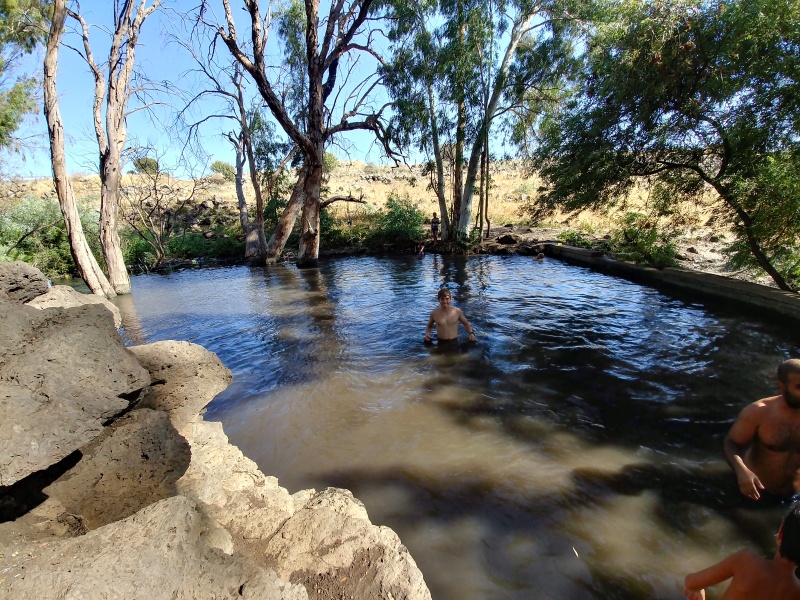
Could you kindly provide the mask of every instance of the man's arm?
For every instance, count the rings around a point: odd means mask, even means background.
[[[433,314],[432,312],[428,322],[425,333],[424,341],[426,342],[430,342],[431,340],[430,333],[431,335],[432,328],[434,324]]]
[[[748,555],[747,551],[741,551],[731,555],[717,563],[700,571],[689,574],[685,578],[685,584],[683,592],[686,596],[688,600],[705,600],[705,588],[715,585],[733,577],[738,570],[747,566],[743,564],[748,561]]]
[[[475,335],[474,331],[472,327],[469,323],[461,310],[459,308],[459,314],[458,318],[465,328],[468,333],[469,333],[470,339],[475,339]]]
[[[755,439],[760,421],[760,412],[756,404],[751,404],[743,409],[732,427],[726,436],[723,445],[724,456],[736,475],[740,491],[744,495],[757,501],[760,497],[760,492],[764,487],[757,475],[747,467],[744,461],[745,452]]]

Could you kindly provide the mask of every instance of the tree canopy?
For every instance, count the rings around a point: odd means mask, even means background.
[[[800,274],[800,209],[800,135],[800,6],[775,0],[650,2],[626,1],[615,3],[604,21],[596,22],[596,31],[589,42],[587,60],[569,101],[550,115],[533,134],[537,138],[531,164],[545,180],[544,207],[574,209],[605,206],[620,201],[638,180],[647,179],[665,203],[698,197],[706,190],[713,190],[724,203],[723,216],[733,227],[738,239],[730,249],[737,264],[760,266],[783,289],[793,289]]]
[[[34,112],[37,107],[34,97],[36,89],[36,80],[28,76],[14,76],[16,64],[22,55],[30,52],[45,39],[46,30],[44,26],[47,3],[36,0],[0,0],[0,148],[8,148],[14,145],[14,134],[20,126],[25,115]]]

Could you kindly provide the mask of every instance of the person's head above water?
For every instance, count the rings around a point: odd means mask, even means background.
[[[779,532],[779,552],[781,557],[800,565],[800,503],[796,503],[785,517]]]
[[[441,289],[440,289],[436,297],[440,300],[446,297],[450,297],[451,299],[451,294],[448,288],[443,288]]]
[[[800,359],[789,359],[778,366],[777,373],[778,385],[781,392],[787,405],[794,409],[800,409]]]
[[[788,381],[789,375],[794,374],[800,374],[800,359],[788,359],[779,365],[777,369],[777,377],[778,381],[785,383]]]

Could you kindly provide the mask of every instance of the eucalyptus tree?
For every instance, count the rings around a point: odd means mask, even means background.
[[[245,240],[245,257],[249,259],[264,258],[266,251],[263,216],[264,202],[252,147],[249,101],[246,96],[244,72],[238,62],[229,57],[220,59],[212,41],[204,37],[205,31],[200,30],[185,38],[175,37],[176,42],[183,47],[194,60],[195,66],[192,70],[198,77],[197,89],[178,113],[178,122],[188,124],[189,140],[202,147],[202,135],[204,126],[211,121],[230,121],[233,128],[223,134],[233,147],[235,154],[235,163],[230,170],[237,194],[240,222]],[[244,188],[244,167],[248,168],[256,206],[254,220],[250,220],[248,205]],[[186,123],[198,108],[209,106],[209,98],[216,98],[222,102],[212,110],[201,110],[201,117]]]
[[[368,59],[381,60],[374,47],[373,23],[377,18],[378,2],[374,0],[338,0],[330,4],[327,15],[321,17],[318,0],[292,1],[278,12],[277,32],[281,42],[283,57],[268,57],[268,37],[272,24],[272,5],[263,14],[257,0],[243,0],[248,32],[244,38],[239,37],[233,9],[229,0],[222,0],[224,23],[214,23],[209,20],[213,12],[212,0],[203,0],[197,18],[213,27],[220,39],[253,80],[275,120],[299,150],[302,160],[298,182],[276,229],[280,234],[268,250],[267,262],[277,260],[301,206],[302,211],[301,232],[297,262],[300,266],[315,264],[319,254],[320,198],[323,176],[323,159],[326,146],[339,134],[355,130],[369,130],[380,138],[384,134],[382,116],[384,108],[375,103],[373,91],[380,80],[374,69],[362,64]],[[356,82],[357,65],[367,74]]]
[[[497,118],[506,114],[520,104],[523,92],[556,84],[573,50],[571,43],[574,27],[585,8],[560,0],[495,0],[488,2],[473,0],[432,0],[420,3],[397,0],[390,2],[393,10],[389,36],[392,43],[392,60],[383,71],[396,109],[390,132],[404,146],[415,144],[434,159],[437,181],[434,186],[444,218],[444,230],[450,239],[470,234],[472,226],[473,198],[481,155],[488,145],[490,129]],[[443,147],[447,142],[454,148],[454,172],[451,207],[446,203]]]
[[[568,210],[609,205],[622,199],[638,180],[649,181],[665,204],[698,197],[706,190],[713,190],[722,202],[720,217],[732,227],[737,239],[730,249],[734,264],[756,266],[768,274],[782,290],[794,289],[800,272],[800,104],[800,5],[779,0],[650,2],[618,1],[611,19],[598,24],[574,98],[539,127],[532,166],[538,168],[548,187],[542,198],[545,208],[559,206]]]
[[[67,231],[72,256],[79,274],[93,294],[115,297],[116,293],[103,272],[93,254],[84,234],[77,206],[66,169],[64,130],[59,108],[56,82],[58,67],[59,46],[64,30],[67,13],[66,0],[54,0],[53,12],[44,63],[43,89],[44,93],[44,114],[48,126],[54,185]]]
[[[90,26],[81,14],[79,3],[74,3],[75,9],[67,8],[67,13],[77,24],[77,34],[81,41],[80,47],[69,46],[81,56],[88,66],[94,79],[92,110],[94,130],[99,152],[99,171],[101,184],[100,229],[101,244],[109,280],[117,294],[130,293],[130,280],[124,261],[119,235],[119,191],[122,173],[123,154],[127,138],[126,119],[131,112],[142,109],[145,105],[140,104],[131,109],[129,105],[134,94],[145,91],[143,86],[132,80],[134,74],[135,56],[141,30],[145,20],[159,8],[162,0],[154,0],[149,6],[146,0],[115,0],[110,5],[113,23],[110,43],[106,60],[99,63],[95,60],[91,45]]]

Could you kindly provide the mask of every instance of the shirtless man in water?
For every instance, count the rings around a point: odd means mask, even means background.
[[[754,500],[761,498],[763,491],[777,498],[785,499],[800,491],[800,359],[790,359],[781,364],[777,371],[778,386],[781,394],[756,401],[743,409],[724,440],[724,455],[736,474],[740,491],[746,496]]]
[[[440,289],[438,293],[438,298],[440,306],[432,311],[426,328],[424,340],[427,344],[431,342],[431,336],[432,326],[436,325],[438,341],[448,341],[457,339],[458,335],[458,323],[462,323],[469,334],[470,341],[475,341],[476,339],[474,331],[461,310],[451,305],[452,301],[450,291],[446,289]]]

